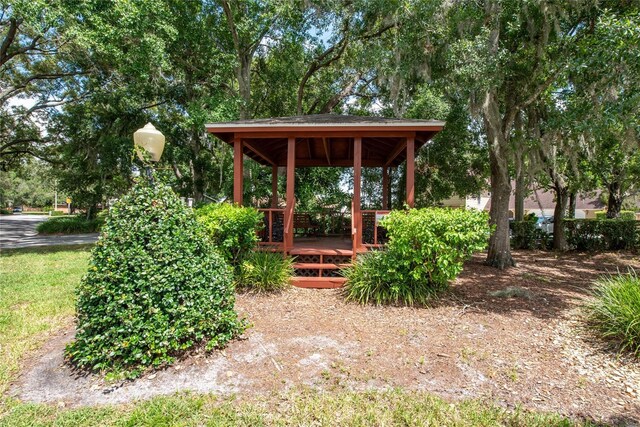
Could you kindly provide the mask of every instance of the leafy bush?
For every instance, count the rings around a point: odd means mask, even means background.
[[[191,210],[185,206],[170,188],[162,184],[151,187],[143,180],[137,184],[112,207],[92,255],[89,270],[77,289],[77,331],[75,339],[66,349],[67,358],[80,367],[137,376],[145,367],[171,363],[181,353],[202,344],[208,349],[222,346],[242,331],[243,325],[234,310],[234,290],[231,269],[217,252]]]
[[[619,219],[621,220],[625,220],[629,221],[632,220],[636,220],[636,213],[633,211],[621,211],[620,214]]]
[[[512,235],[511,244],[514,249],[533,249],[538,247],[538,242],[541,236],[541,230],[536,227],[536,220],[512,221],[510,224]]]
[[[56,210],[53,210],[49,212],[49,216],[55,217],[62,216],[66,215],[65,212]]]
[[[487,214],[479,211],[439,208],[430,208],[405,211],[392,211],[381,223],[386,228],[389,240],[385,250],[363,255],[351,266],[343,270],[347,281],[344,290],[346,299],[366,303],[385,304],[383,303],[425,304],[435,295],[447,288],[449,281],[453,280],[462,270],[463,262],[474,252],[486,248],[490,231]]]
[[[103,225],[104,221],[99,219],[87,220],[82,214],[77,216],[53,217],[39,224],[36,229],[41,234],[68,234],[89,233],[98,232]]]
[[[524,221],[512,221],[510,224],[510,228],[512,233],[511,238],[511,246],[515,249],[549,249],[552,245],[552,234],[549,234],[536,227],[537,216],[536,218],[534,214],[533,219],[528,218]]]
[[[634,220],[636,219],[636,215],[634,211],[623,210],[619,212],[619,217],[615,219],[624,220]],[[607,211],[599,211],[595,213],[595,219],[601,220],[610,219],[605,215],[607,215]]]
[[[262,251],[255,251],[250,253],[242,263],[240,271],[240,276],[238,281],[239,287],[258,292],[269,292],[282,290],[289,286],[289,282],[294,272],[292,259],[283,257],[282,254]]]
[[[12,210],[3,208],[1,209],[0,210],[0,215],[12,215]]]
[[[258,240],[257,232],[263,225],[263,216],[257,209],[249,207],[242,207],[225,203],[219,204],[208,204],[196,210],[197,219],[203,224],[218,250],[232,266],[239,267],[246,256],[256,245]]]
[[[572,249],[583,251],[608,250],[633,249],[640,247],[640,222],[635,220],[607,219],[603,220],[591,219],[566,219],[564,223],[566,232],[567,242]]]
[[[640,279],[634,271],[630,270],[628,274],[620,274],[603,278],[597,282],[597,286],[594,290],[594,300],[586,306],[587,321],[589,326],[598,334],[605,339],[613,343],[622,350],[627,350],[640,357]]]

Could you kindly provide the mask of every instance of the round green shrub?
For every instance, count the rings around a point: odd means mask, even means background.
[[[217,249],[223,256],[228,263],[235,267],[239,267],[246,256],[257,245],[258,239],[257,231],[263,226],[263,214],[253,207],[243,207],[226,203],[212,203],[196,209],[197,218],[202,223]]]
[[[250,253],[243,262],[241,266],[238,282],[238,286],[244,289],[257,292],[269,292],[280,291],[288,287],[294,272],[292,259],[288,257],[284,257],[279,253],[256,251]]]
[[[384,250],[374,254],[367,254],[343,272],[347,280],[344,289],[346,299],[363,303],[425,304],[436,295],[447,288],[449,281],[453,280],[462,270],[463,262],[475,252],[486,248],[490,230],[487,213],[481,211],[444,208],[429,208],[404,211],[392,211],[382,222],[382,226],[386,228],[389,241]]]
[[[134,377],[147,367],[168,364],[185,351],[203,344],[209,349],[222,346],[243,330],[243,324],[234,310],[234,287],[231,269],[217,252],[191,210],[183,205],[180,200],[168,186],[161,184],[150,186],[145,179],[139,182],[111,208],[100,237],[93,251],[88,272],[77,289],[76,316],[77,330],[75,340],[66,347],[66,357],[76,366]]]

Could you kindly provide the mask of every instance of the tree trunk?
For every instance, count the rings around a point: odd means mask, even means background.
[[[620,217],[621,208],[622,210],[623,197],[620,184],[617,180],[608,185],[608,190],[607,217],[611,219]]]
[[[511,186],[508,174],[502,173],[499,164],[505,159],[500,159],[493,150],[490,150],[491,176],[491,195],[490,224],[496,228],[490,236],[488,253],[486,261],[487,264],[501,269],[507,268],[515,265],[510,252],[509,230],[509,202],[511,191]]]
[[[514,154],[515,160],[515,192],[514,219],[517,221],[524,221],[524,200],[526,196],[526,192],[527,182],[525,174],[525,155],[526,145],[524,141],[524,126],[521,113],[516,115],[514,124],[515,128]]]
[[[523,165],[519,164],[516,168],[516,180],[515,182],[516,186],[515,191],[515,221],[524,221],[524,203],[526,188],[525,175],[524,177]]]
[[[86,218],[87,220],[91,220],[95,219],[97,211],[97,204],[93,203],[94,204],[89,205],[86,211]]]
[[[575,217],[576,205],[577,200],[577,196],[575,191],[571,191],[569,195],[569,200],[567,214],[567,218],[572,219],[576,218]]]
[[[568,192],[567,188],[560,185],[557,185],[553,187],[556,194],[556,203],[554,211],[553,238],[553,249],[556,250],[563,251],[567,250],[567,245],[564,227],[564,215],[566,211],[568,199]]]
[[[500,113],[500,109],[494,92],[488,91],[483,106],[483,116],[489,151],[489,156],[491,172],[491,196],[490,223],[494,228],[489,240],[489,245],[486,263],[502,270],[515,265],[510,250],[509,227],[509,203],[511,192],[511,187],[508,164],[509,144],[507,137],[512,124],[504,123]],[[503,133],[503,128],[509,129]]]
[[[242,101],[239,110],[240,119],[243,120],[251,118],[251,73],[251,57],[247,57],[247,55],[241,55],[239,59],[240,63],[238,68],[236,71],[239,87],[239,91]]]

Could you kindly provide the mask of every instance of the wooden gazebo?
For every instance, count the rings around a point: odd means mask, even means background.
[[[266,239],[263,244],[272,248],[297,257],[297,271],[303,271],[307,277],[302,277],[294,283],[301,286],[330,287],[340,285],[343,280],[335,274],[342,263],[329,261],[348,261],[358,253],[380,243],[376,241],[363,242],[363,215],[369,215],[376,221],[381,216],[388,212],[389,168],[398,166],[406,159],[406,204],[413,208],[415,197],[415,152],[445,126],[445,122],[432,120],[415,120],[324,114],[314,115],[237,121],[207,124],[206,130],[234,147],[234,203],[243,204],[243,154],[272,169],[272,207],[265,210]],[[306,242],[298,244],[294,239],[295,200],[294,195],[295,167],[353,167],[354,172],[353,195],[351,217],[351,242],[346,248],[344,244],[331,245],[327,242]],[[382,209],[378,211],[362,211],[361,206],[361,167],[381,167],[383,172],[382,191]],[[277,167],[286,167],[286,204],[284,210],[277,207]],[[283,236],[277,239],[274,229],[278,217],[283,217]]]

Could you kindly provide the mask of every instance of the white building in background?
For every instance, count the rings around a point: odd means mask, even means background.
[[[475,196],[468,196],[463,198],[456,196],[442,201],[443,206],[448,207],[463,208],[467,209],[488,210],[487,206],[488,206],[490,199],[490,192],[484,192]]]
[[[555,203],[555,196],[552,191],[538,190],[524,199],[524,207],[525,215],[532,213],[539,217],[548,217],[554,215]],[[491,201],[490,192],[484,192],[474,196],[468,196],[464,198],[456,196],[443,201],[441,205],[448,207],[483,210],[490,211]],[[600,195],[590,196],[580,194],[577,198],[576,203],[575,218],[595,218],[596,212],[605,210],[606,206],[602,203]],[[512,219],[515,215],[515,196],[513,191],[509,203],[509,214]]]

